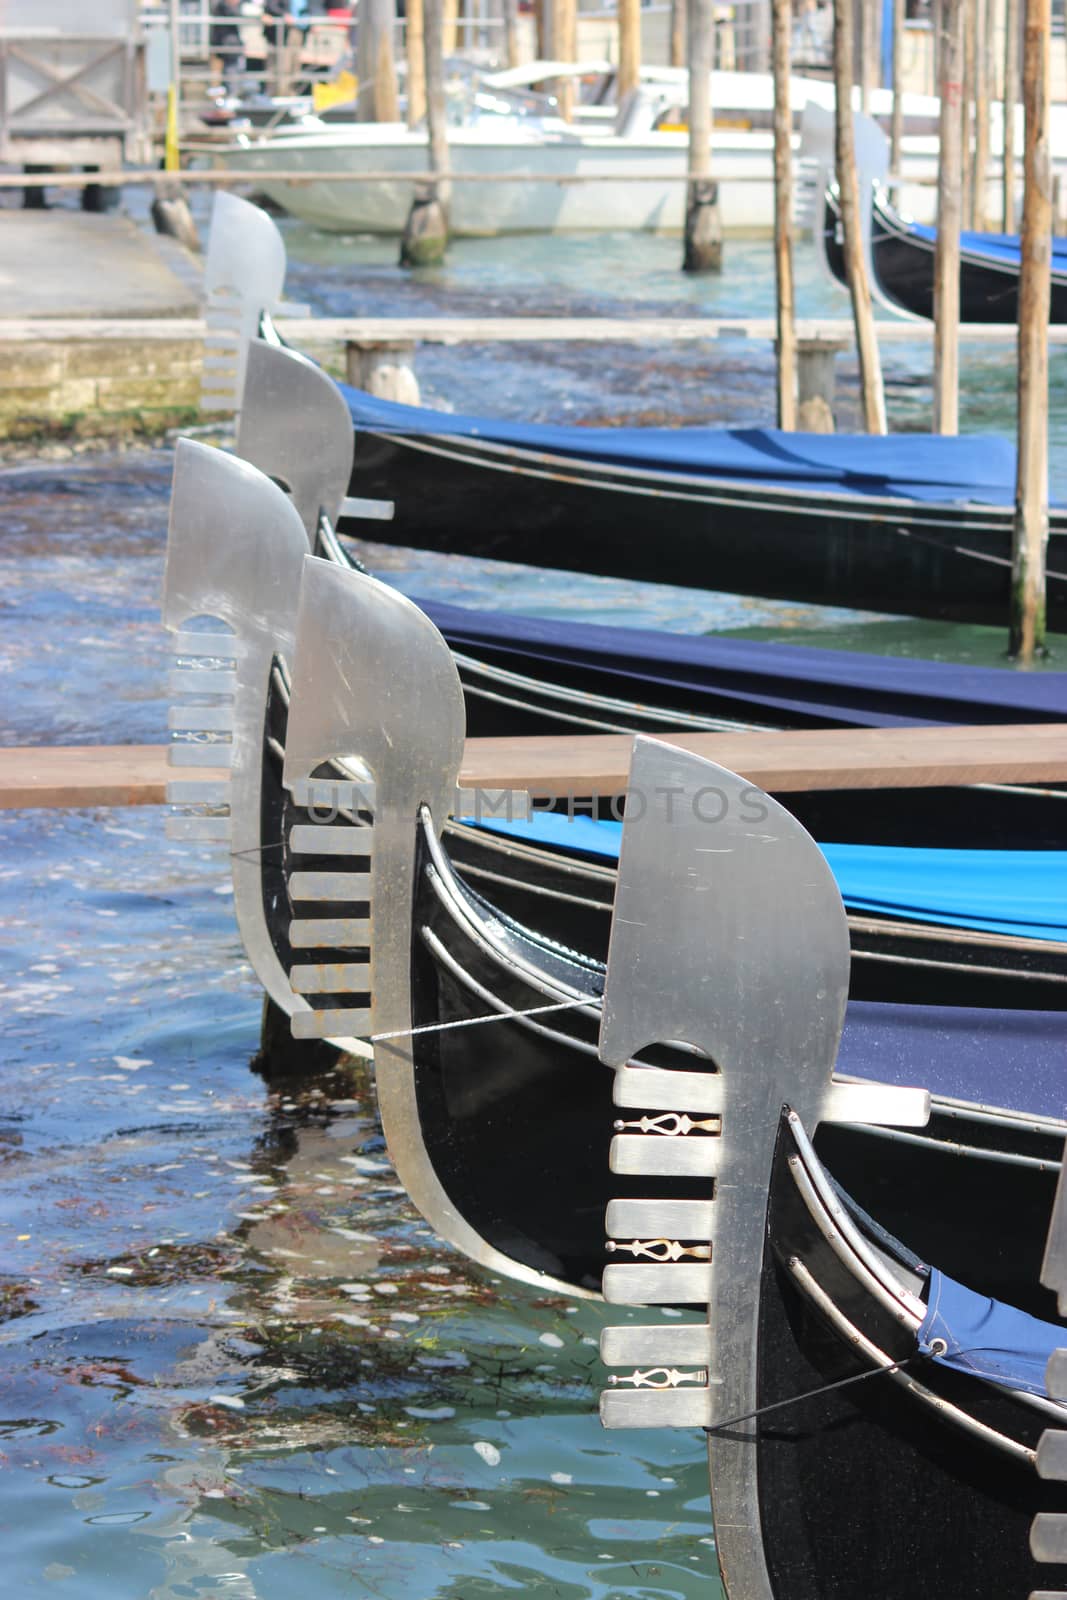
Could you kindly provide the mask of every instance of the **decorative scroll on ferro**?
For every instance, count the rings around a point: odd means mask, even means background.
[[[608,961],[599,1054],[616,1069],[614,1103],[623,1109],[611,1147],[612,1171],[649,1177],[649,1197],[612,1201],[606,1219],[613,1262],[604,1269],[604,1297],[611,1303],[707,1306],[707,1323],[615,1326],[602,1335],[602,1359],[616,1372],[600,1403],[607,1427],[694,1426],[707,1428],[755,1410],[758,1309],[770,1177],[783,1108],[790,1107],[811,1132],[821,1120],[922,1125],[930,1112],[926,1092],[831,1081],[848,991],[849,945],[845,914],[834,878],[817,845],[789,813],[737,775],[666,744],[638,737],[634,747]],[[708,1439],[718,1555],[732,1595],[764,1600],[771,1594],[762,1556],[754,1428],[747,1423]],[[668,1041],[695,1049],[692,1066],[669,1071],[634,1061],[641,1049]],[[699,1198],[658,1198],[654,1179],[687,1179]]]
[[[266,921],[261,882],[261,802],[265,705],[274,664],[292,653],[295,599],[309,541],[290,499],[259,470],[219,450],[183,438],[176,449],[163,593],[163,622],[174,634],[175,666],[170,675],[170,764],[179,769],[227,768],[229,777],[205,779],[190,771],[168,783],[167,798],[176,811],[167,821],[168,836],[199,842],[217,842],[229,846],[236,918],[249,959],[270,997],[287,1011],[294,1008],[287,975],[277,958]]]
[[[1067,1160],[1061,1170],[1042,1270],[1042,1283],[1057,1294],[1060,1315],[1067,1318]],[[1033,1557],[1037,1562],[1067,1564],[1067,1514],[1046,1512],[1039,1514],[1033,1519],[1030,1544]],[[1037,1451],[1037,1468],[1041,1477],[1052,1480],[1067,1480],[1067,1429],[1049,1429],[1042,1434]],[[1067,1402],[1067,1348],[1060,1348],[1053,1353],[1048,1363],[1046,1381],[1049,1397]],[[1067,1591],[1044,1591],[1031,1600],[1067,1600]]]

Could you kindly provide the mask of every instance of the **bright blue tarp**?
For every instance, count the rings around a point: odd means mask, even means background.
[[[356,429],[397,435],[463,437],[623,467],[692,474],[743,483],[937,502],[1012,504],[1015,487],[1015,446],[999,436],[865,435],[785,433],[771,428],[647,427],[589,427],[504,421],[442,412],[382,400],[347,386],[342,386]]]
[[[1022,937],[1067,940],[1067,852],[1047,851],[953,850],[854,844],[821,844],[847,905],[853,909]],[[617,860],[622,827],[619,822],[538,812],[527,822],[481,817],[479,826],[518,839],[610,860]]]
[[[1051,1354],[1067,1344],[1067,1328],[1039,1320],[1014,1308],[974,1292],[933,1268],[929,1279],[928,1310],[918,1334],[919,1350],[942,1365],[1038,1396],[1047,1396],[1045,1372]],[[943,1340],[948,1348],[944,1354],[933,1354],[930,1347],[933,1340]]]
[[[1006,263],[1018,267],[1020,260],[1020,236],[1013,234],[988,234],[963,230],[960,235],[960,246],[963,251],[978,255],[984,254],[997,263]],[[1054,236],[1051,241],[1052,247],[1052,269],[1054,273],[1067,273],[1067,238]],[[908,228],[914,235],[928,243],[936,243],[936,227],[908,222]]]

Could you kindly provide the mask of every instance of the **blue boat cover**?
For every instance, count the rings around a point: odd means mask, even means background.
[[[969,254],[986,255],[996,263],[1010,265],[1018,269],[1020,261],[1020,240],[1017,234],[987,234],[969,231],[960,231],[960,249]],[[1052,247],[1052,273],[1067,274],[1067,238],[1054,236],[1051,241]],[[915,236],[930,244],[936,243],[936,227],[909,222],[907,226]]]
[[[1041,851],[955,850],[857,844],[820,844],[848,907],[880,914],[1019,937],[1067,940],[1067,852]],[[622,823],[554,813],[535,813],[528,821],[480,816],[478,827],[540,845],[617,862]]]
[[[1000,1385],[1047,1398],[1045,1374],[1049,1359],[1056,1349],[1067,1346],[1067,1328],[1048,1323],[964,1287],[935,1268],[930,1271],[927,1314],[918,1332],[918,1349],[937,1363]],[[933,1340],[945,1341],[946,1352],[935,1354],[931,1347]]]
[[[1067,719],[1067,671],[1018,672],[997,668],[883,657],[855,652],[737,639],[722,639],[471,609],[422,599],[418,602],[456,650],[490,655],[510,670],[529,672],[535,663],[609,674],[624,694],[628,684],[637,698],[646,698],[650,686],[708,697],[708,713],[749,716],[756,721],[807,718],[819,725],[893,726]]]
[[[869,1001],[849,1001],[835,1072],[839,1075],[904,1086],[922,1086],[938,1097],[1013,1111],[1025,1115],[1067,1120],[1067,1020],[1063,1013],[982,1008],[903,1005]]]
[[[999,436],[867,435],[785,433],[771,428],[649,427],[593,427],[504,421],[443,412],[385,401],[348,386],[342,387],[356,429],[382,434],[459,437],[634,470],[681,473],[745,484],[939,503],[1012,504],[1015,497],[1015,446]]]

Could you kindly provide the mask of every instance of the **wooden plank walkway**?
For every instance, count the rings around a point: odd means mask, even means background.
[[[419,316],[396,318],[370,317],[284,317],[276,320],[281,335],[299,347],[343,344],[374,345],[560,342],[617,343],[639,342],[680,343],[748,340],[770,342],[777,337],[773,318],[700,318],[439,317]],[[206,330],[202,319],[189,317],[134,318],[0,318],[0,344],[72,343],[174,340],[202,340]],[[853,324],[846,318],[799,319],[796,332],[800,341],[828,341],[850,347],[854,339]],[[932,339],[932,322],[883,319],[876,323],[880,343],[924,343]],[[959,337],[964,341],[1014,348],[1017,332],[1014,324],[961,324]],[[1067,344],[1067,323],[1048,326],[1049,344]]]
[[[952,786],[980,783],[1067,783],[1067,723],[979,727],[800,730],[766,733],[684,733],[668,740],[745,776],[764,789],[780,793],[819,789],[850,790]],[[0,809],[111,806],[163,804],[168,778],[224,778],[225,771],[170,768],[165,745],[7,748],[0,751]],[[607,797],[625,791],[632,741],[627,735],[579,736],[469,739],[460,780],[465,788],[528,790],[536,795],[581,798],[595,793]]]

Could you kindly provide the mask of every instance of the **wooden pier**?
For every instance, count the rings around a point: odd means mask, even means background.
[[[1029,725],[811,730],[741,733],[680,733],[665,740],[741,774],[763,789],[775,792],[945,787],[986,783],[1067,784],[1067,722]],[[170,767],[166,745],[12,747],[0,750],[0,810],[164,804],[167,781],[192,775],[192,770]],[[528,791],[535,796],[582,799],[594,794],[605,798],[625,793],[633,739],[623,734],[468,739],[459,783],[467,789]],[[226,778],[225,769],[195,769],[197,779]]]

